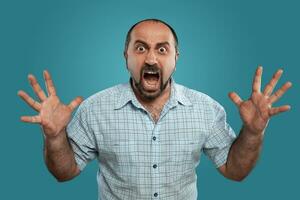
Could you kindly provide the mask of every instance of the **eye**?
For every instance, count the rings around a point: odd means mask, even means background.
[[[144,46],[139,46],[136,48],[138,52],[144,52],[146,50]]]
[[[162,53],[163,54],[167,52],[167,49],[165,47],[161,47],[158,49],[159,53]]]

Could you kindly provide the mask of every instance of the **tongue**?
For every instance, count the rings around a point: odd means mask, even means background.
[[[145,77],[145,79],[152,82],[153,81],[157,81],[159,79],[155,76],[147,76],[149,77]]]
[[[157,83],[158,79],[156,77],[153,77],[149,78],[145,78],[145,80],[147,83],[147,84],[151,85],[155,85]]]
[[[145,86],[144,84],[145,89],[150,90],[157,90],[159,85],[159,78],[157,76],[153,75],[146,75],[148,76],[144,76],[144,80]]]

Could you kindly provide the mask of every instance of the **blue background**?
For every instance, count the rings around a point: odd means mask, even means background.
[[[242,125],[236,108],[226,95],[230,91],[237,91],[243,99],[250,96],[252,79],[256,66],[260,64],[264,66],[263,84],[267,83],[277,68],[283,67],[284,73],[279,85],[288,80],[293,81],[293,88],[275,105],[291,104],[292,110],[271,119],[267,130],[262,154],[256,167],[246,180],[240,183],[230,181],[222,177],[207,158],[203,157],[197,170],[199,195],[200,199],[294,199],[299,196],[300,163],[298,146],[300,137],[298,129],[299,117],[299,51],[300,43],[299,12],[300,4],[295,0],[277,1],[273,0],[267,1],[258,0],[246,1],[233,0],[221,1],[165,1],[159,0],[143,1],[57,0],[47,1],[29,0],[25,1],[17,0],[1,1],[0,8],[1,116],[1,138],[0,143],[1,161],[0,168],[0,199],[97,199],[97,185],[96,181],[97,161],[92,162],[79,177],[67,183],[57,183],[47,170],[43,160],[43,141],[40,126],[22,123],[19,119],[20,115],[35,114],[17,95],[17,90],[22,89],[34,95],[27,80],[28,73],[34,73],[42,84],[42,70],[47,69],[51,72],[59,95],[65,104],[79,94],[86,98],[98,91],[128,80],[128,75],[122,53],[126,33],[132,24],[144,18],[160,18],[171,24],[177,32],[180,42],[180,56],[175,77],[176,82],[208,94],[222,104],[227,111],[229,124],[238,132]]]

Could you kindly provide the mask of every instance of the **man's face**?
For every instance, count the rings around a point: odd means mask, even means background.
[[[171,31],[167,26],[161,23],[148,21],[138,24],[131,33],[131,39],[126,52],[125,55],[127,66],[133,80],[133,84],[139,94],[146,99],[150,100],[154,99],[160,95],[166,87],[173,72],[174,72],[178,54],[175,48],[175,40]]]

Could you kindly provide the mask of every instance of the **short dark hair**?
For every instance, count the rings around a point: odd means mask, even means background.
[[[125,46],[124,52],[126,52],[128,48],[131,38],[131,33],[135,27],[139,24],[143,22],[150,21],[164,24],[165,25],[170,29],[173,35],[175,43],[175,48],[177,52],[178,50],[178,39],[177,35],[175,31],[170,25],[163,21],[159,19],[151,18],[147,19],[145,19],[140,21],[136,23],[131,27],[127,33],[126,37]]]

